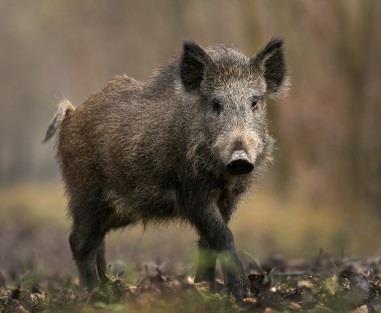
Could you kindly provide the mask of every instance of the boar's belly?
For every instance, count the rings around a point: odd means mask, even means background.
[[[159,220],[179,217],[180,213],[177,203],[176,194],[174,190],[151,190],[154,188],[145,188],[142,190],[121,195],[114,191],[109,191],[106,195],[106,199],[110,207],[113,211],[116,220],[121,223],[134,223],[140,221]]]

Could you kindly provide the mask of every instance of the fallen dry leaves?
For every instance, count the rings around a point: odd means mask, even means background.
[[[201,312],[313,312],[346,312],[361,313],[381,311],[381,259],[376,258],[363,260],[335,259],[322,252],[315,261],[289,261],[281,259],[268,259],[260,265],[256,262],[248,262],[251,296],[238,302],[228,295],[222,280],[217,280],[214,286],[204,283],[194,283],[191,275],[168,275],[157,268],[155,273],[142,272],[142,278],[134,284],[122,275],[114,278],[91,292],[86,291],[79,287],[77,280],[70,277],[53,276],[28,278],[24,275],[19,281],[8,282],[6,276],[0,273],[0,312],[8,313],[13,312],[25,313],[56,312]]]

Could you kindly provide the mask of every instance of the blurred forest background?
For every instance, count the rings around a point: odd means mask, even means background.
[[[295,257],[313,257],[321,247],[335,254],[358,255],[373,255],[381,252],[381,60],[381,0],[323,0],[319,1],[275,0],[243,1],[217,0],[83,1],[10,1],[2,0],[0,6],[0,270],[16,271],[21,267],[39,267],[54,270],[73,270],[67,242],[69,219],[65,214],[65,197],[53,151],[54,144],[42,145],[43,135],[60,99],[65,96],[77,106],[115,75],[124,73],[139,80],[147,79],[154,68],[180,52],[183,39],[191,39],[205,46],[222,43],[238,47],[248,55],[254,54],[273,36],[284,37],[292,87],[289,98],[269,104],[271,131],[277,139],[275,163],[251,195],[243,201],[232,223],[238,247],[259,258],[277,254]],[[139,227],[112,234],[108,251],[111,260],[123,259],[133,266],[151,260],[162,263],[190,265],[195,255],[196,238],[191,229],[173,225],[169,227],[150,226],[145,232]]]

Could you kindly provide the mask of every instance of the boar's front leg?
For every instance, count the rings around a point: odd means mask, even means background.
[[[214,287],[215,279],[215,269],[216,265],[217,253],[211,249],[208,243],[204,238],[200,238],[199,243],[199,249],[198,264],[196,273],[195,278],[195,282],[201,282],[203,281],[211,283],[212,287]],[[225,222],[228,223],[230,219],[234,207],[236,202],[234,198],[229,191],[222,192],[222,194],[218,201],[217,200],[219,210]]]
[[[199,252],[197,269],[195,277],[195,282],[203,282],[203,281],[211,283],[214,287],[215,279],[215,270],[217,254],[210,248],[208,242],[204,238],[200,238],[199,243]]]
[[[208,244],[211,249],[220,255],[221,264],[227,280],[226,284],[235,297],[241,299],[247,297],[248,293],[248,280],[243,266],[237,254],[235,247],[233,235],[228,227],[217,206],[210,203],[206,208],[202,209],[199,208],[193,211],[190,218],[193,224],[196,228],[201,238],[203,238]]]
[[[96,259],[96,263],[99,277],[102,282],[107,280],[106,271],[107,273],[107,264],[105,256],[105,241],[104,238],[98,248]]]

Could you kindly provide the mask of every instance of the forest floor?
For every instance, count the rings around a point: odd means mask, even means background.
[[[146,228],[138,226],[110,234],[107,239],[107,256],[110,264],[109,275],[113,281],[89,293],[80,288],[67,239],[70,228],[70,220],[66,213],[66,202],[61,184],[29,183],[0,189],[0,313],[81,312],[181,313],[252,312],[381,312],[381,259],[378,252],[381,246],[380,217],[363,207],[344,208],[307,202],[302,203],[293,199],[286,201],[266,192],[258,192],[252,198],[244,199],[233,219],[231,225],[241,257],[249,275],[252,296],[239,303],[227,294],[219,267],[217,271],[218,279],[214,288],[193,282],[197,257],[197,236],[188,225],[150,225]],[[321,248],[332,253],[319,252]]]
[[[228,295],[221,280],[217,280],[216,285],[212,288],[206,283],[194,283],[191,275],[187,273],[177,275],[164,273],[159,266],[147,268],[139,274],[139,279],[134,283],[130,281],[123,271],[116,266],[110,269],[111,281],[90,292],[83,290],[74,276],[48,275],[41,273],[26,272],[15,281],[8,281],[1,273],[0,278],[0,312],[8,313],[73,312],[239,312],[361,312],[381,312],[381,259],[377,258],[364,260],[335,259],[322,251],[315,260],[307,261],[289,261],[279,258],[271,258],[261,264],[254,261],[247,263],[252,296],[239,303]]]

